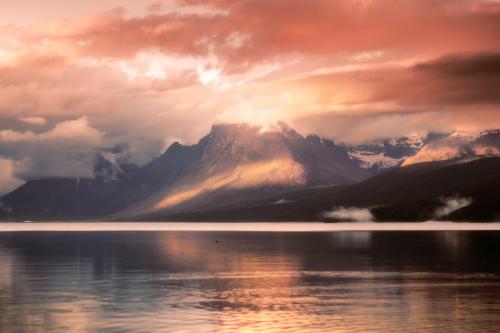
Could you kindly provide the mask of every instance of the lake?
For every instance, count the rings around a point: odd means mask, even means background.
[[[78,224],[0,224],[0,332],[425,332],[498,332],[500,328],[500,233],[497,225],[475,225],[417,224],[421,230],[405,231],[408,225],[316,224],[141,224]],[[391,226],[399,231],[385,231]]]

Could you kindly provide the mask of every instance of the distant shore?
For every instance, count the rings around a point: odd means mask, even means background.
[[[441,222],[414,222],[406,223],[360,222],[345,222],[333,223],[311,222],[227,222],[221,223],[199,222],[117,222],[82,221],[78,222],[0,222],[0,232],[43,232],[47,231],[76,232],[123,231],[215,231],[222,232],[226,231],[233,232],[332,232],[355,231],[500,231],[500,223]]]

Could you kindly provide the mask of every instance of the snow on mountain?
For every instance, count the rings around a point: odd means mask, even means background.
[[[500,130],[490,130],[479,132],[470,132],[458,131],[439,139],[426,144],[417,154],[406,159],[402,164],[404,166],[419,163],[435,161],[439,161],[457,159],[468,159],[476,157],[496,156],[500,156]]]
[[[383,153],[376,153],[369,151],[352,151],[349,155],[353,160],[357,160],[361,167],[367,169],[375,169],[380,170],[394,167],[399,165],[405,158],[394,158],[387,156]]]
[[[406,159],[416,154],[424,144],[424,140],[420,137],[416,136],[406,136],[408,137],[395,138],[380,140],[356,146],[348,147],[349,155],[351,159],[357,162],[360,167],[375,171],[375,172],[398,166]]]
[[[388,141],[388,145],[395,147],[399,147],[405,149],[417,149],[421,148],[424,144],[424,140],[420,137],[415,135],[413,136],[409,136],[398,138],[393,138]]]

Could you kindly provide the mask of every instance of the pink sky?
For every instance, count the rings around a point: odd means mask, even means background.
[[[207,132],[213,122],[250,122],[266,125],[283,119],[302,132],[315,132],[339,141],[358,142],[381,137],[463,129],[475,130],[500,126],[498,107],[500,100],[500,4],[496,1],[464,0],[329,0],[198,0],[160,1],[148,4],[137,0],[107,0],[71,2],[59,0],[20,0],[0,5],[0,161],[16,174],[29,174],[43,156],[68,161],[66,150],[84,154],[93,149],[128,141],[132,157],[140,163],[146,162],[174,140],[191,143]],[[83,173],[71,163],[63,173]]]

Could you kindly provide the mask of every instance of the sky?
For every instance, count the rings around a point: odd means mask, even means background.
[[[212,124],[222,122],[247,122],[265,126],[283,120],[303,134],[316,133],[339,142],[356,143],[390,136],[423,135],[431,131],[478,130],[500,127],[500,2],[480,0],[167,0],[149,3],[137,0],[94,0],[82,1],[44,0],[18,0],[13,3],[0,2],[0,195],[30,179],[53,176],[91,176],[94,152],[118,146],[129,161],[143,165],[157,156],[173,141],[192,144],[209,131]]]

